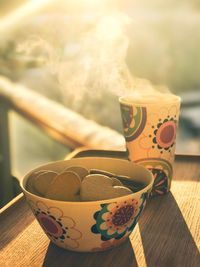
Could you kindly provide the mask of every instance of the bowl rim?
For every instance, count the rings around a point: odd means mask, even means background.
[[[31,174],[38,169],[42,167],[49,166],[49,165],[58,163],[66,161],[70,161],[78,159],[106,159],[123,162],[131,162],[129,161],[130,160],[107,157],[85,157],[81,158],[75,158],[63,160],[56,161],[52,161],[45,164],[40,165],[33,169],[27,172],[23,177],[20,182],[20,186],[24,194],[30,195],[33,197],[37,197],[39,200],[44,201],[57,203],[64,204],[68,205],[67,204],[75,206],[80,205],[85,206],[90,205],[88,206],[102,204],[106,202],[107,203],[119,202],[120,200],[123,201],[123,199],[127,199],[127,197],[131,198],[146,192],[152,188],[154,180],[153,175],[151,172],[144,167],[140,165],[133,162],[132,163],[137,167],[144,170],[148,175],[149,173],[149,181],[147,185],[142,189],[136,192],[131,193],[124,196],[112,198],[110,199],[105,199],[93,201],[70,201],[56,200],[36,195],[36,194],[29,192],[26,188],[26,183]]]

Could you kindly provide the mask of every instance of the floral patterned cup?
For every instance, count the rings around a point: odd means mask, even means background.
[[[178,125],[180,106],[180,97],[170,94],[159,94],[158,98],[150,96],[149,97],[123,96],[119,98],[126,145],[128,155],[128,159],[145,167],[151,171],[154,177],[154,183],[151,196],[166,194],[170,189],[173,172],[173,166],[175,150],[176,133]]]
[[[147,198],[151,190],[153,183],[153,175],[143,167],[135,164],[129,161],[117,159],[105,158],[76,158],[76,159],[61,161],[42,166],[28,173],[21,182],[21,186],[27,201],[31,208],[34,215],[42,228],[50,240],[57,245],[66,249],[77,251],[101,251],[117,245],[123,242],[130,235],[141,215],[145,206]],[[144,183],[145,187],[141,190],[135,193],[125,196],[102,201],[76,202],[58,201],[37,196],[27,191],[26,186],[28,180],[35,171],[44,170],[52,170],[57,172],[61,172],[68,167],[76,165],[85,167],[88,169],[95,168],[115,173],[119,175],[125,175],[130,176],[136,181],[140,181]]]

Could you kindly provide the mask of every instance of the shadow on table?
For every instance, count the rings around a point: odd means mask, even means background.
[[[67,251],[58,247],[52,243],[50,243],[48,248],[46,254],[42,267],[64,267],[68,266],[79,267],[92,267],[97,266],[108,267],[112,266],[113,267],[138,267],[138,266],[132,246],[129,239],[119,246],[109,250],[101,252],[84,253]]]
[[[152,199],[148,204],[147,208],[144,213],[139,223],[140,232],[142,240],[144,252],[146,260],[147,267],[153,267],[157,266],[168,267],[190,267],[188,266],[195,267],[200,266],[200,258],[198,249],[189,230],[187,225],[177,204],[176,201],[171,193],[170,193],[165,196]]]

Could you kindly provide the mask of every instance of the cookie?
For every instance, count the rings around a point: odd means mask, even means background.
[[[40,174],[43,173],[51,171],[52,170],[39,170],[34,172],[35,176]]]
[[[43,171],[39,172],[38,172],[36,176],[34,177],[33,182],[32,184],[34,189],[42,196],[44,196],[46,193],[52,181],[57,175],[57,173],[53,171]]]
[[[103,170],[95,169],[90,169],[89,173],[92,174],[101,174],[109,177],[113,177],[117,175],[114,174]]]
[[[128,188],[121,186],[113,186],[114,182],[112,178],[101,174],[91,174],[87,176],[86,176],[82,182],[81,184],[80,193],[80,197],[82,201],[93,201],[100,200],[109,199],[126,195],[132,193],[132,191]]]
[[[134,192],[136,192],[141,190],[146,186],[143,183],[134,181],[135,180],[131,179],[131,177],[119,175],[116,175],[115,178],[117,178],[120,182],[121,180],[122,184],[130,189]]]
[[[38,195],[39,193],[34,189],[33,184],[35,176],[35,173],[32,173],[29,178],[27,182],[26,187],[27,191],[29,191],[31,193]]]
[[[45,196],[48,198],[57,200],[68,201],[76,201],[79,199],[78,195],[80,190],[81,182],[80,178],[79,177],[75,172],[70,171],[66,171],[59,174],[54,178],[49,187],[47,191]]]
[[[112,178],[113,179],[115,178],[121,182],[121,184],[115,184],[118,185],[124,185],[124,186],[129,188],[130,189],[134,192],[136,192],[144,188],[146,186],[142,183],[138,182],[136,182],[130,177],[122,175],[117,175],[113,173],[108,172],[103,170],[95,169],[91,169],[90,172],[90,174],[100,174],[105,175]]]
[[[81,180],[83,180],[85,176],[87,176],[89,173],[89,171],[85,168],[81,166],[72,166],[67,168],[63,171],[70,171],[74,172],[78,174]]]
[[[118,179],[114,177],[111,177],[113,181],[113,186],[123,186],[122,182]]]

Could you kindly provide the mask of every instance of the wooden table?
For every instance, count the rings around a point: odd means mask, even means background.
[[[1,212],[0,217],[0,267],[16,267],[20,266],[33,267],[45,266],[48,267],[64,266],[75,267],[96,267],[100,266],[113,267],[131,267],[135,266],[160,267],[166,266],[167,267],[200,267],[200,261],[199,249],[200,241],[200,207],[199,203],[200,193],[200,188],[199,184],[200,176],[200,157],[196,156],[182,156],[180,155],[176,157],[174,178],[172,186],[171,192],[164,196],[155,198],[150,200],[139,222],[128,240],[121,245],[109,251],[92,253],[80,253],[67,251],[57,247],[51,243],[49,241],[34,218],[22,195],[19,196],[5,207]],[[93,155],[104,155],[105,152],[85,151],[78,156]],[[124,157],[124,152],[107,152],[105,154],[116,157]]]

